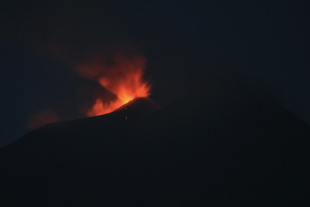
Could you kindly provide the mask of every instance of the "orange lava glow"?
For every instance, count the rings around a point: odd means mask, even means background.
[[[150,87],[149,83],[143,79],[143,72],[146,67],[146,59],[139,55],[132,55],[118,54],[110,58],[103,58],[99,56],[94,57],[87,62],[77,67],[77,71],[80,75],[89,79],[97,81],[101,86],[113,93],[119,98],[109,102],[104,101],[99,98],[97,98],[93,106],[87,111],[87,116],[96,116],[106,114],[111,112],[118,108],[124,104],[132,100],[137,97],[146,97],[149,95]]]
[[[96,102],[92,107],[92,108],[87,111],[87,116],[89,117],[101,115],[109,113],[113,111],[123,105],[123,103],[119,100],[113,101],[109,103],[103,103],[101,99],[98,98],[96,101]]]

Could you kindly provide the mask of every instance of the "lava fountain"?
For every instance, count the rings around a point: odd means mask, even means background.
[[[106,114],[111,112],[118,108],[124,104],[132,100],[137,97],[145,97],[149,96],[151,87],[148,81],[144,79],[143,74],[146,67],[146,59],[140,55],[132,54],[129,55],[125,53],[119,53],[109,57],[98,55],[94,56],[75,68],[80,75],[89,79],[97,81],[100,85],[111,92],[117,96],[117,99],[109,102],[105,102],[98,97],[93,105],[87,112],[87,116],[96,116]]]

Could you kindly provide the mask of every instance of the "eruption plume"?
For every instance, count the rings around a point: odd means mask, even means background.
[[[144,80],[143,72],[146,67],[146,62],[145,58],[140,55],[134,54],[129,54],[124,52],[122,53],[118,53],[109,57],[102,55],[94,56],[76,67],[78,74],[82,76],[91,80],[97,81],[100,85],[111,92],[117,96],[117,99],[107,102],[97,97],[95,104],[87,112],[87,116],[96,116],[104,114],[109,113],[137,97],[145,97],[149,96],[150,86],[149,82]]]

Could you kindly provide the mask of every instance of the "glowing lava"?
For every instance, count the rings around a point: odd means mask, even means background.
[[[106,102],[98,98],[92,108],[87,112],[87,116],[96,116],[112,112],[113,111],[121,106],[137,97],[145,97],[149,96],[150,86],[147,80],[146,82],[143,77],[143,72],[146,67],[146,59],[139,55],[117,54],[112,57],[108,58],[103,58],[99,56],[94,57],[87,62],[76,68],[79,74],[90,79],[95,80],[103,87],[116,95],[118,99],[108,102]]]

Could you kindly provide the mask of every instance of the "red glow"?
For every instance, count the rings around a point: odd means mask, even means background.
[[[47,124],[59,121],[60,120],[58,115],[54,112],[51,110],[44,110],[30,117],[29,122],[28,120],[27,128],[32,130],[40,127]]]
[[[114,101],[109,103],[103,103],[101,99],[97,99],[95,104],[94,104],[90,110],[88,110],[87,115],[87,116],[91,117],[92,116],[96,116],[106,114],[111,112],[123,105],[123,103],[119,100]]]
[[[146,67],[146,59],[139,55],[132,55],[118,54],[110,58],[106,58],[98,56],[93,57],[87,62],[76,68],[79,74],[89,79],[95,80],[103,87],[115,94],[119,98],[115,100],[107,103],[102,100],[98,98],[95,103],[92,107],[87,113],[88,116],[96,116],[112,112],[113,111],[121,106],[137,97],[145,97],[149,96],[150,86],[147,81],[144,81],[143,76],[143,72]]]

